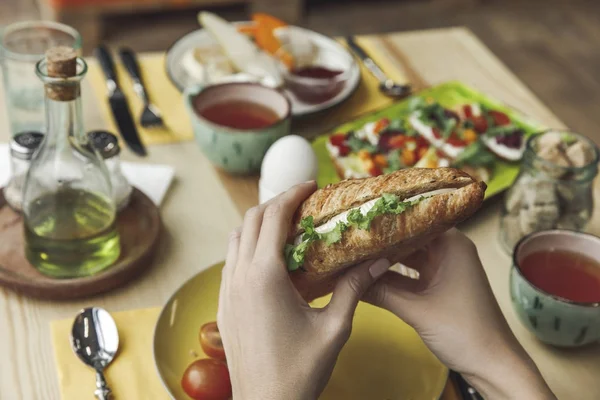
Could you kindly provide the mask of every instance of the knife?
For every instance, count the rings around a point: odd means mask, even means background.
[[[122,137],[129,148],[135,153],[141,156],[147,155],[145,147],[141,141],[126,99],[118,84],[114,63],[111,55],[107,48],[101,45],[95,49],[95,55],[98,59],[105,76],[108,92],[108,99],[114,118]]]

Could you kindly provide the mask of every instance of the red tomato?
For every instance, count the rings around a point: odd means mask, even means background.
[[[339,146],[338,147],[339,151],[339,155],[343,157],[347,156],[351,151],[351,148],[348,146],[343,144]]]
[[[195,400],[226,400],[231,397],[232,391],[229,373],[227,366],[223,361],[214,359],[199,359],[190,364],[184,373],[181,383],[183,389],[188,396]]]
[[[473,117],[473,113],[471,105],[467,104],[465,105],[463,105],[463,113],[466,119],[470,119]]]
[[[509,125],[511,121],[509,117],[504,113],[497,111],[492,111],[494,110],[488,112],[489,116],[493,119],[495,125],[498,126],[502,126]]]
[[[346,135],[339,133],[331,136],[330,137],[330,143],[335,146],[338,146],[343,145],[346,139]]]
[[[456,133],[452,133],[448,139],[445,141],[449,144],[453,146],[460,147],[462,147],[466,145],[466,142],[462,139],[459,137],[458,137]]]
[[[387,118],[383,118],[377,122],[374,128],[374,132],[377,133],[381,132],[384,129],[390,124],[390,120]]]
[[[371,176],[378,176],[383,174],[383,172],[378,166],[374,165],[368,171]]]
[[[480,134],[486,132],[488,128],[488,124],[486,118],[482,116],[477,116],[479,117],[473,117],[472,119],[472,123],[473,121],[475,131]]]
[[[225,354],[220,333],[219,332],[216,322],[210,322],[203,325],[200,330],[199,338],[201,346],[205,354],[210,357],[225,360]]]
[[[350,147],[345,144],[346,138],[347,140],[347,135],[346,135],[342,133],[338,133],[333,135],[329,138],[331,144],[336,147],[338,148],[340,156],[344,157],[348,155],[351,151]]]
[[[408,138],[406,136],[402,135],[396,135],[398,136],[394,136],[389,139],[389,147],[392,149],[402,148],[405,144],[406,143]]]
[[[433,134],[436,139],[440,139],[441,138],[441,134],[439,129],[434,127],[433,129],[432,127],[432,130]]]
[[[417,145],[418,148],[429,147],[429,143],[426,139],[419,135],[415,137]]]

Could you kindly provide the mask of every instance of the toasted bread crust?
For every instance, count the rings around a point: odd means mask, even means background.
[[[312,216],[314,220],[314,225],[318,226],[326,222],[334,216],[378,197],[385,193],[397,194],[401,199],[410,197],[421,193],[444,188],[459,188],[474,182],[474,179],[464,172],[453,168],[439,168],[435,169],[419,168],[411,168],[397,171],[389,174],[371,178],[345,180],[335,184],[329,185],[317,191],[304,201],[295,216],[290,237],[294,237],[303,231],[299,225],[301,219],[307,216]]]
[[[434,238],[472,215],[482,204],[486,186],[484,182],[476,182],[466,174],[452,169],[427,171],[439,171],[436,175],[427,174],[427,179],[417,178],[422,172],[407,175],[402,194],[408,197],[423,192],[445,187],[453,187],[450,182],[463,182],[468,179],[469,183],[452,192],[437,195],[423,201],[399,215],[385,214],[374,219],[369,231],[351,227],[344,233],[341,241],[332,245],[319,241],[312,244],[306,255],[303,270],[293,271],[290,276],[303,297],[308,300],[324,295],[331,291],[340,274],[348,267],[366,260],[384,257],[394,262],[402,259]],[[443,187],[431,176],[444,177]],[[365,196],[365,188],[354,196]],[[415,179],[421,182],[420,189],[414,183]],[[339,201],[351,201],[346,196]],[[379,182],[382,186],[388,182]],[[421,189],[424,184],[428,189]]]

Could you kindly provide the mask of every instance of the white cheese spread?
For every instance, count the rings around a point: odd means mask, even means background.
[[[412,126],[429,142],[434,146],[440,149],[450,157],[455,158],[466,148],[463,146],[454,146],[450,144],[445,142],[444,139],[439,139],[434,136],[433,128],[423,123],[416,115],[412,115],[409,120]]]
[[[314,228],[316,232],[322,234],[330,232],[334,230],[338,222],[348,223],[347,218],[350,212],[356,209],[360,210],[361,214],[365,215],[372,209],[375,204],[381,197],[379,197],[362,204],[361,206],[350,209],[335,216],[325,223]],[[457,190],[456,188],[443,188],[419,194],[403,200],[403,202],[410,202],[422,197],[430,197],[451,192]],[[302,235],[298,235],[295,240],[296,245],[302,242]]]

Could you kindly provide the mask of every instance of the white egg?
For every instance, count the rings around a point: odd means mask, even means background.
[[[261,176],[259,184],[260,200],[261,203],[287,190],[297,184],[317,179],[318,164],[316,155],[311,145],[305,138],[295,135],[290,135],[277,140],[268,150],[264,157],[261,168]]]

